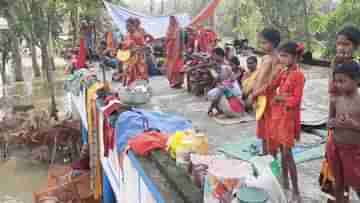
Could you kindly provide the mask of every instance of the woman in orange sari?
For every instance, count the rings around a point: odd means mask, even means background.
[[[136,28],[136,22],[135,20],[130,18],[127,22],[127,28],[128,32],[122,45],[122,48],[126,50],[130,50],[131,52],[131,58],[128,63],[127,65],[126,72],[126,77],[124,82],[126,86],[128,86],[132,83],[137,80],[148,80],[148,68],[145,62],[144,57],[144,53],[143,51],[145,47],[145,37],[142,32],[140,32]]]
[[[181,31],[178,22],[174,16],[170,16],[170,22],[167,33],[166,40],[166,60],[165,65],[167,68],[167,74],[170,85],[173,88],[181,88],[183,83],[183,62],[182,54],[183,48],[183,44],[181,38]]]

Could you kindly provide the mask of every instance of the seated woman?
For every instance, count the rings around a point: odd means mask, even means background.
[[[245,105],[247,109],[247,111],[250,111],[252,107],[252,102],[250,101],[248,101],[248,97],[251,93],[253,89],[253,86],[256,78],[257,72],[258,74],[257,68],[258,62],[256,56],[251,56],[247,58],[247,69],[248,69],[244,74],[241,84],[241,85],[243,92],[243,100],[245,101]]]
[[[215,48],[212,54],[212,58],[215,63],[217,67],[217,71],[218,75],[216,79],[216,87],[212,89],[208,92],[208,98],[211,102],[208,112],[208,116],[216,116],[224,113],[223,109],[220,105],[221,100],[225,92],[230,92],[231,95],[240,98],[241,94],[242,94],[239,85],[237,81],[234,77],[234,74],[231,67],[225,63],[225,51],[221,48]],[[216,113],[213,112],[214,109],[216,109]]]
[[[118,65],[118,60],[113,56],[113,52],[114,50],[110,48],[107,48],[107,45],[105,41],[101,41],[100,44],[98,52],[100,60],[101,63],[114,69],[116,69],[117,68],[119,64]]]

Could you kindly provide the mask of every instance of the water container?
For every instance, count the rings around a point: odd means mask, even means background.
[[[243,187],[241,188],[240,188],[236,195],[239,203],[265,203],[268,201],[269,197],[269,196],[267,192],[261,189],[253,187]]]

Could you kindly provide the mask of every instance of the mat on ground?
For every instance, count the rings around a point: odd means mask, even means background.
[[[255,117],[247,114],[243,115],[245,116],[231,118],[227,117],[212,117],[217,124],[224,125],[233,125],[243,123],[251,122],[255,121]]]
[[[254,136],[250,136],[252,137],[241,138],[241,141],[238,143],[226,144],[218,148],[217,151],[221,152],[230,157],[248,161],[249,160],[261,154],[261,141]],[[298,164],[313,160],[320,159],[324,157],[325,149],[325,144],[318,143],[320,144],[304,145],[296,145],[293,150],[293,154],[296,162]]]

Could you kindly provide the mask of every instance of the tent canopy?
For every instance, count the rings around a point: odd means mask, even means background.
[[[135,17],[140,19],[142,23],[143,28],[145,29],[147,33],[151,34],[154,38],[161,38],[166,36],[167,29],[169,24],[169,16],[159,16],[157,17],[153,16],[149,16],[133,11],[127,9],[120,6],[115,5],[111,3],[104,1],[107,10],[112,19],[114,24],[119,28],[121,34],[126,35],[126,21],[128,18]],[[174,15],[177,19],[181,27],[185,27],[190,24],[190,16],[186,14],[180,15]]]

